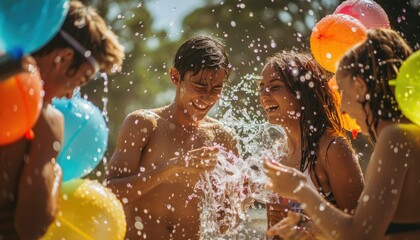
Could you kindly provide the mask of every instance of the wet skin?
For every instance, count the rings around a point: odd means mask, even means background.
[[[310,170],[309,174],[312,181],[317,188],[322,187],[324,193],[332,192],[337,202],[337,206],[343,210],[350,211],[354,209],[357,204],[357,200],[363,188],[364,182],[361,170],[354,152],[348,142],[341,138],[336,139],[340,134],[329,131],[326,131],[320,139],[316,162],[314,169]],[[278,75],[274,67],[267,63],[262,72],[262,79],[260,83],[260,101],[268,117],[268,121],[272,124],[278,124],[285,128],[288,139],[288,156],[281,160],[282,164],[296,169],[300,169],[301,155],[301,135],[300,118],[301,106],[296,97],[291,94],[286,87],[284,82]],[[287,216],[286,209],[290,208],[286,200],[283,204],[267,204],[267,215],[269,228],[279,222]],[[321,186],[318,186],[314,172],[316,173],[319,178]],[[327,146],[333,142],[328,149]],[[304,94],[313,94],[311,93],[301,93]],[[279,159],[273,159],[275,162]]]
[[[151,110],[139,110],[132,113],[126,118],[120,133],[117,146],[109,165],[108,185],[123,202],[127,219],[127,238],[132,239],[199,239],[199,213],[198,204],[201,193],[196,193],[193,190],[200,174],[207,170],[211,170],[215,166],[217,149],[209,148],[216,144],[222,146],[228,151],[236,151],[233,135],[217,121],[206,116],[207,113],[220,97],[220,93],[225,75],[224,71],[220,70],[212,74],[200,72],[196,76],[188,72],[181,81],[181,77],[176,69],[171,69],[170,76],[177,89],[175,100],[171,105]],[[191,197],[195,193],[199,197]]]
[[[3,235],[8,239],[37,239],[43,235],[49,224],[53,221],[58,208],[59,187],[61,183],[61,169],[56,163],[56,159],[61,146],[64,132],[64,123],[62,114],[50,105],[52,97],[71,97],[75,87],[84,85],[93,78],[93,66],[84,62],[78,70],[69,70],[75,52],[68,48],[63,49],[57,49],[46,55],[35,59],[28,57],[28,64],[33,66],[26,68],[35,71],[39,70],[41,77],[44,82],[43,88],[45,93],[43,100],[43,105],[40,115],[33,129],[34,139],[29,141],[24,137],[15,142],[0,147],[0,204],[0,239]]]
[[[420,181],[420,161],[418,161],[420,154],[420,127],[402,117],[398,122],[390,120],[379,120],[378,126],[375,132],[377,141],[366,172],[366,184],[353,215],[349,215],[330,206],[309,186],[304,175],[294,169],[267,161],[265,165],[267,170],[267,174],[271,179],[272,183],[270,188],[274,191],[307,204],[307,211],[310,217],[319,219],[319,226],[329,238],[340,239],[419,239],[420,231],[409,232],[385,236],[386,231],[390,223],[420,223],[420,206],[418,202],[420,195],[420,190],[418,186]],[[367,116],[358,103],[364,98],[367,92],[366,84],[363,80],[346,77],[336,79],[343,96],[342,109],[350,113],[360,125],[364,134],[368,134],[366,125],[363,125]],[[368,106],[367,113],[371,111]]]

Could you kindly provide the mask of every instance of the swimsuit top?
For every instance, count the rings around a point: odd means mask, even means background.
[[[333,191],[328,192],[324,192],[321,186],[320,181],[315,171],[314,170],[314,175],[319,188],[317,188],[313,182],[311,177],[309,173],[309,168],[307,168],[304,172],[304,173],[309,181],[308,181],[310,185],[320,193],[324,198],[324,199],[333,204],[336,205],[336,201],[332,192]]]

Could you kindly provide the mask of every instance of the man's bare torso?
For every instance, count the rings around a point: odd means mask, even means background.
[[[128,230],[127,236],[131,239],[199,239],[199,211],[198,207],[199,201],[194,191],[194,187],[199,178],[198,174],[187,172],[176,174],[167,182],[160,185],[131,204],[125,206],[127,218]],[[179,156],[183,156],[188,151],[202,147],[210,147],[216,144],[222,144],[222,140],[218,134],[221,130],[220,123],[209,118],[204,119],[199,127],[187,129],[176,125],[152,112],[145,114],[152,114],[156,119],[156,127],[150,137],[142,152],[139,168],[146,170],[152,168],[157,165],[169,161],[169,159]],[[142,178],[141,173],[138,177]],[[150,179],[141,179],[147,181]],[[135,188],[131,191],[137,191]]]

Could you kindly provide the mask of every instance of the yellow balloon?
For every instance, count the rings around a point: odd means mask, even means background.
[[[399,70],[396,80],[391,80],[390,83],[391,85],[395,85],[395,94],[399,107],[404,115],[415,124],[420,125],[420,50],[418,50],[405,60]]]
[[[42,238],[42,240],[55,240],[59,239],[74,240],[119,240],[124,238],[126,229],[126,223],[124,211],[121,203],[111,191],[96,181],[88,180],[76,179],[66,182],[64,182],[61,189],[60,209],[54,222],[49,227],[47,232]]]

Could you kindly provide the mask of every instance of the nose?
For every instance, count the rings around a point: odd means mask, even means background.
[[[201,100],[203,104],[210,105],[214,104],[220,97],[220,94],[212,93],[209,93],[202,95],[203,96],[199,99]]]
[[[270,96],[270,90],[267,88],[262,88],[262,90],[260,92],[260,98],[266,98]]]
[[[75,91],[71,91],[67,92],[65,96],[67,99],[71,99],[73,96],[73,92]]]

